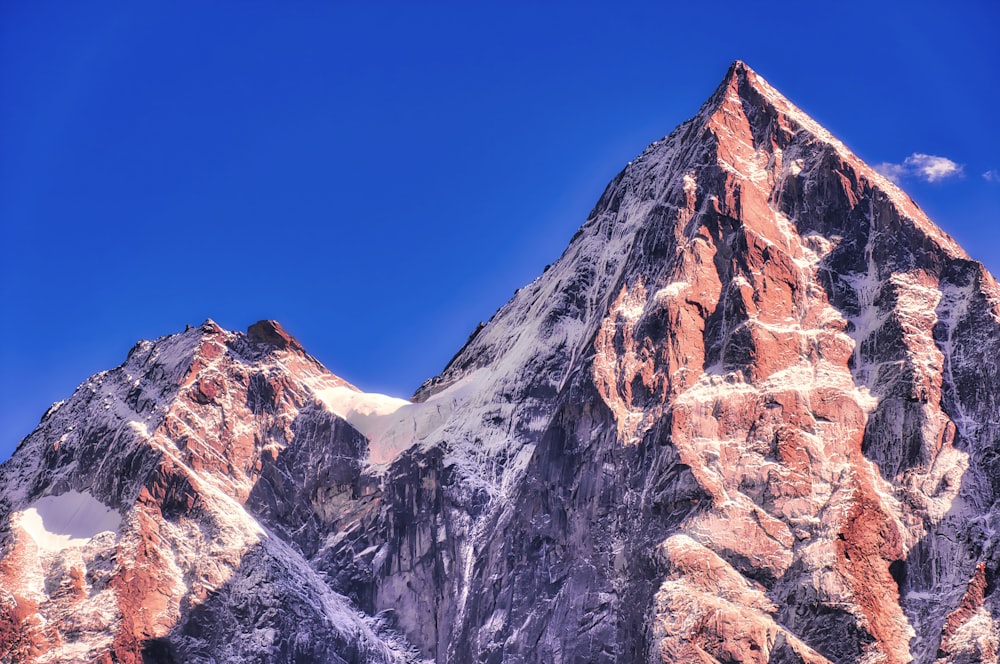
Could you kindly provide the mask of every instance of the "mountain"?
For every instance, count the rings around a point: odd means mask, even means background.
[[[426,382],[410,401],[361,392],[327,370],[273,320],[233,333],[211,323],[134,347],[121,367],[94,376],[49,411],[0,471],[0,657],[10,662],[886,662],[996,662],[1000,648],[1000,593],[996,593],[1000,486],[1000,287],[909,199],[739,61],[697,115],[645,150],[612,181],[562,256],[477,330],[440,375]]]

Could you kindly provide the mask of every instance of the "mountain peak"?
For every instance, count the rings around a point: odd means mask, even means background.
[[[708,107],[714,108],[720,105],[728,99],[741,99],[750,101],[752,97],[762,96],[766,98],[775,97],[785,101],[783,96],[742,60],[735,60],[730,65],[725,75],[716,90],[706,103]]]
[[[786,119],[785,124],[797,125],[794,129],[805,128],[825,141],[835,144],[839,151],[848,151],[817,123],[793,104],[789,100],[742,60],[735,60],[729,67],[722,81],[702,107],[699,116],[710,119],[720,113],[736,117],[745,116],[755,134],[760,133],[779,115]]]
[[[853,157],[852,153],[823,127],[806,113],[799,108],[742,60],[735,60],[729,67],[726,74],[714,92],[702,106],[696,118],[708,121],[721,116],[745,117],[754,135],[758,136],[777,123],[783,126],[783,132],[791,135],[803,129],[823,142],[829,144],[843,157]]]
[[[999,436],[1000,288],[905,197],[742,62],[737,60],[698,115],[652,145],[614,179],[563,255],[476,331],[442,374],[425,384],[416,403],[360,392],[322,367],[275,320],[262,320],[238,334],[211,323],[136,346],[122,366],[94,376],[48,415],[0,471],[0,660],[7,661],[177,661],[369,661],[383,664],[586,661],[942,662],[997,661],[1000,553],[990,533],[1000,531]]]
[[[756,72],[742,60],[736,59],[729,66],[725,79],[727,81],[735,79],[745,78],[749,74],[756,76]]]
[[[290,349],[305,352],[300,343],[291,335],[275,320],[262,320],[248,327],[247,336],[251,341],[266,343],[284,349]]]
[[[911,198],[856,155],[843,143],[812,117],[797,106],[742,60],[735,60],[730,66],[724,79],[700,110],[694,121],[708,127],[719,140],[720,160],[728,163],[729,170],[751,180],[765,180],[769,183],[764,189],[765,198],[772,203],[771,197],[785,186],[781,183],[790,175],[799,179],[801,166],[812,161],[824,169],[831,163],[840,162],[836,169],[854,171],[857,182],[878,190],[892,201],[899,214],[908,218],[950,255],[967,258],[965,252],[927,217]],[[757,161],[767,155],[766,177]],[[820,158],[821,153],[834,161],[827,162]],[[794,173],[784,170],[784,165],[791,166]],[[788,159],[793,153],[803,159]]]

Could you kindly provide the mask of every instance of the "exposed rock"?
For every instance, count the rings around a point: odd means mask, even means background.
[[[250,326],[247,331],[247,338],[253,341],[270,344],[282,349],[290,349],[304,352],[304,350],[298,341],[285,331],[277,321],[271,320],[262,320]]]
[[[261,321],[240,335],[211,323],[137,346],[122,366],[95,376],[49,413],[0,470],[0,658],[11,661],[595,662],[996,662],[1000,651],[998,553],[1000,470],[1000,287],[913,203],[739,61],[695,117],[647,149],[612,181],[562,257],[475,331],[443,372],[423,385],[412,402],[359,392],[320,365],[275,321]],[[98,532],[84,512],[72,528],[45,521],[44,500],[117,514],[119,526]]]

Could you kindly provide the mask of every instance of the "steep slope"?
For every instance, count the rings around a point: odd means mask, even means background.
[[[412,661],[426,657],[442,662],[996,662],[999,645],[998,556],[1000,287],[899,191],[739,61],[696,116],[648,148],[616,177],[561,258],[504,306],[410,402],[359,392],[328,372],[272,321],[239,334],[212,324],[136,347],[122,367],[94,377],[49,413],[0,471],[0,655],[11,661]]]
[[[135,345],[123,366],[90,378],[68,401],[55,405],[0,471],[4,531],[0,578],[0,655],[7,661],[249,661],[266,654],[275,661],[404,661],[407,651],[401,640],[358,612],[346,598],[332,591],[301,555],[262,523],[275,511],[285,525],[296,520],[301,505],[281,501],[281,479],[298,484],[298,478],[284,476],[283,456],[313,446],[320,460],[339,459],[321,487],[299,486],[297,490],[329,494],[352,490],[366,442],[357,432],[321,407],[308,386],[341,387],[347,384],[330,374],[274,323],[260,322],[243,335],[226,332],[210,321],[178,335]],[[261,503],[259,521],[243,507]]]
[[[483,533],[506,533],[483,543],[467,586],[480,591],[463,605],[456,649],[543,661],[597,660],[594,643],[602,644],[607,659],[885,661],[990,661],[996,657],[995,541],[995,353],[998,339],[996,282],[898,190],[740,62],[696,117],[651,146],[613,181],[562,259],[499,312],[429,388],[523,357],[517,346],[552,350],[525,363],[514,401],[529,404],[540,380],[554,395],[542,417],[529,407],[536,434],[507,436],[514,449],[532,449],[534,460],[488,518]]]

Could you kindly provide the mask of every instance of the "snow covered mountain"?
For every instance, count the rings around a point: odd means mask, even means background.
[[[211,323],[134,347],[123,365],[93,377],[51,410],[0,471],[0,659],[12,662],[907,662],[996,662],[1000,648],[1000,593],[996,593],[1000,478],[1000,287],[909,199],[739,61],[697,115],[645,151],[613,180],[561,258],[507,303],[411,401],[363,393],[326,370],[273,320],[233,333]]]

